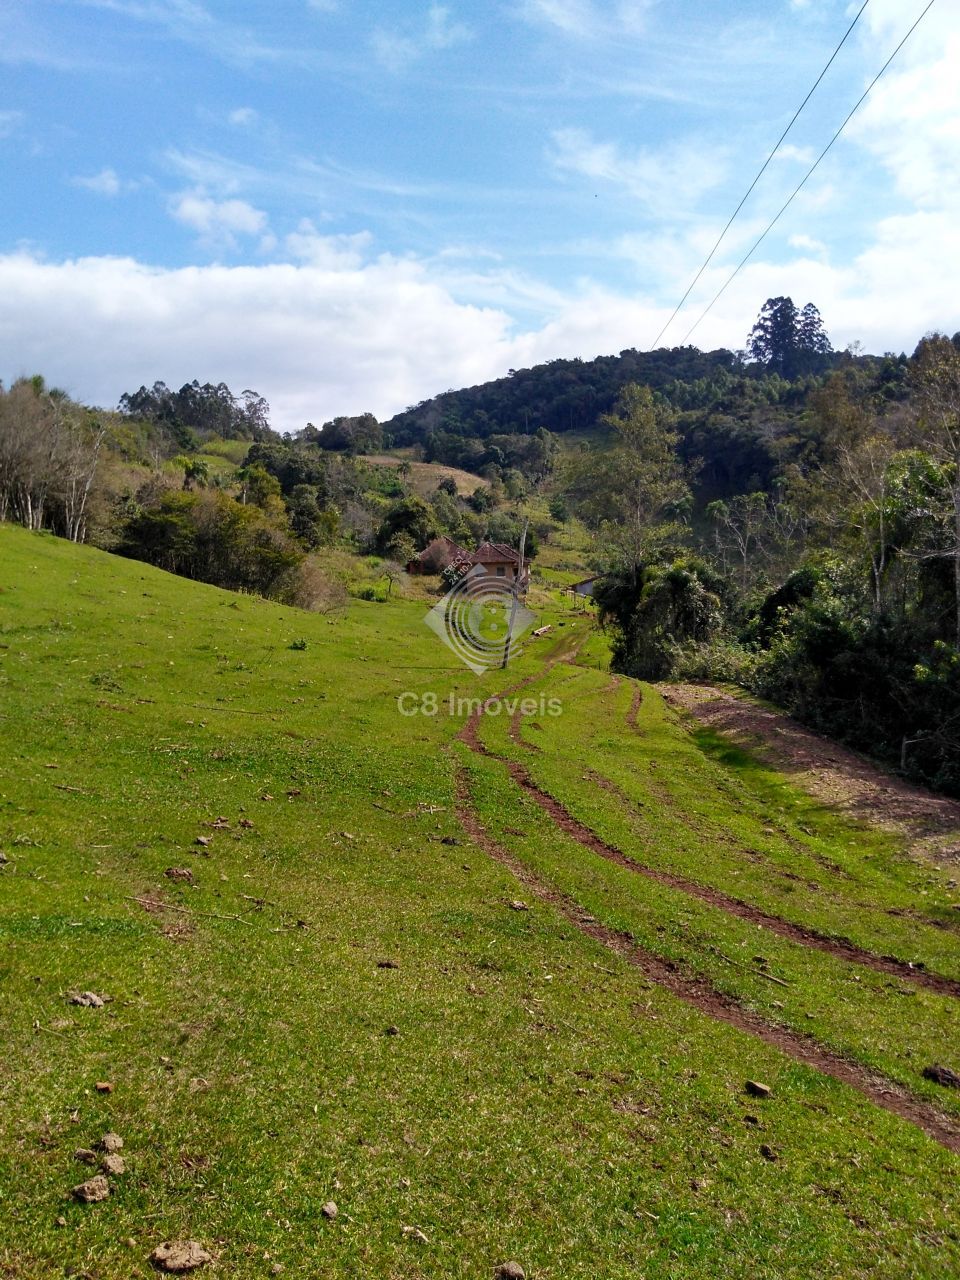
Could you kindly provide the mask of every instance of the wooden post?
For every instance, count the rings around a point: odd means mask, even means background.
[[[504,650],[504,655],[501,669],[505,669],[509,662],[512,638],[516,615],[519,605],[519,594],[523,571],[525,544],[529,521],[525,522],[520,542],[518,571],[515,579],[507,633]]]

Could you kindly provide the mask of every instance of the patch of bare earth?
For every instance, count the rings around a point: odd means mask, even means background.
[[[807,793],[854,819],[892,831],[906,838],[909,853],[937,860],[960,860],[960,803],[901,780],[852,751],[810,731],[785,714],[761,706],[748,699],[714,687],[688,684],[665,684],[657,687],[669,705],[693,716],[701,724],[730,738],[734,742],[787,775]]]

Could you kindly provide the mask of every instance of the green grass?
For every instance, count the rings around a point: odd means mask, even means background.
[[[628,684],[615,689],[596,672],[569,676],[562,696],[581,729],[572,736],[565,716],[544,719],[525,736],[545,751],[533,757],[508,743],[504,724],[489,719],[484,736],[500,753],[521,759],[536,780],[604,839],[639,862],[715,888],[787,920],[953,977],[960,975],[960,937],[935,922],[950,915],[947,878],[902,858],[891,836],[856,827],[757,766],[740,767],[735,782],[667,719],[659,696],[647,688],[636,734],[624,731],[632,690]],[[709,978],[714,985],[777,1022],[814,1035],[827,1046],[889,1076],[942,1106],[960,1113],[960,1097],[923,1079],[922,1070],[960,1040],[960,1008],[958,1001],[787,940],[674,889],[651,883],[552,832],[549,845],[567,871],[561,886],[615,928],[627,929],[647,947]],[[593,771],[616,783],[629,803],[618,803],[583,771],[587,759]],[[929,914],[929,920],[888,914],[906,908]]]
[[[889,992],[883,977],[771,938],[587,854],[518,791],[498,761],[477,758],[455,742],[458,718],[399,715],[398,694],[478,697],[537,673],[552,650],[584,638],[583,667],[556,666],[541,687],[563,700],[564,714],[523,732],[548,751],[523,763],[607,838],[758,903],[897,953],[907,943],[934,968],[960,973],[956,934],[886,909],[920,901],[932,921],[947,893],[936,874],[906,861],[888,838],[851,828],[773,775],[697,742],[649,692],[636,734],[623,721],[631,690],[599,670],[604,642],[561,609],[543,616],[555,629],[527,645],[517,665],[477,681],[423,625],[423,601],[351,602],[342,614],[319,617],[201,586],[100,553],[0,525],[0,849],[0,1006],[4,1069],[0,1077],[0,1276],[150,1276],[146,1255],[162,1239],[194,1237],[218,1255],[221,1275],[331,1277],[477,1279],[511,1256],[536,1280],[718,1277],[940,1277],[959,1270],[955,1156],[850,1090],[680,1003],[544,906],[515,913],[516,881],[465,838],[454,815],[454,768],[466,763],[483,821],[520,859],[661,954],[693,966],[764,1013],[801,1026],[923,1093],[918,1067],[957,1045],[955,1014],[941,996]],[[128,1168],[107,1203],[81,1208],[68,1190],[89,1174],[72,1156],[111,1128],[124,1136]],[[710,951],[764,952],[789,991],[719,961]],[[587,768],[604,773],[647,808],[632,810],[583,780]],[[71,1007],[67,993],[90,989],[112,997],[103,1011]],[[775,1098],[752,1104],[742,1094],[745,1078],[769,1080]],[[496,749],[516,753],[502,717],[483,727]],[[786,892],[785,869],[822,885],[819,893]],[[146,912],[134,897],[159,898],[183,911]],[[190,867],[195,886],[167,880],[169,867]],[[341,1213],[329,1224],[319,1210],[332,1197]],[[736,855],[747,842],[762,861]]]

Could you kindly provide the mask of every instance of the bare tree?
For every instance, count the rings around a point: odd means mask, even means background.
[[[106,429],[81,407],[70,400],[63,392],[47,389],[41,379],[20,379],[6,392],[0,388],[0,518],[14,520],[33,530],[50,527],[76,542],[85,536],[87,507]]]
[[[381,567],[381,571],[383,575],[387,580],[388,585],[387,592],[388,598],[391,596],[394,586],[401,587],[407,581],[407,575],[402,565],[392,560],[386,560]]]
[[[874,610],[879,614],[883,606],[883,593],[891,547],[888,528],[888,512],[890,496],[890,464],[897,451],[894,441],[883,435],[873,435],[855,444],[845,442],[839,445],[836,455],[839,478],[848,496],[856,500],[855,509],[849,516],[851,527],[859,533],[869,552]]]
[[[74,542],[81,542],[85,540],[88,502],[96,475],[100,452],[106,433],[106,427],[95,419],[85,423],[73,423],[67,431],[62,446],[61,459],[63,466],[61,501],[65,537]]]
[[[707,515],[714,521],[714,536],[721,563],[727,568],[730,557],[738,560],[741,591],[746,590],[751,583],[751,570],[758,555],[764,548],[764,536],[770,524],[767,495],[763,492],[737,495],[729,501],[715,500],[707,506]]]

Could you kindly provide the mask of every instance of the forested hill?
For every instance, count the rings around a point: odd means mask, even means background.
[[[902,399],[908,362],[906,355],[875,357],[832,352],[808,353],[801,364],[780,371],[775,361],[746,360],[742,354],[723,349],[707,353],[690,346],[646,352],[630,349],[593,360],[557,359],[478,386],[439,394],[383,423],[385,441],[394,446],[422,445],[426,459],[480,471],[491,465],[516,467],[531,477],[537,461],[528,455],[550,452],[545,435],[593,434],[628,383],[647,385],[677,412],[682,455],[699,463],[699,489],[703,497],[725,496],[755,488],[769,488],[786,460],[803,451],[810,428],[806,424],[810,398],[834,369],[845,367],[878,409]]]
[[[634,381],[667,395],[686,386],[710,387],[724,385],[738,374],[738,358],[727,349],[704,353],[693,347],[645,352],[629,348],[616,356],[601,356],[591,361],[559,358],[527,369],[510,371],[508,376],[470,388],[442,393],[400,414],[383,425],[399,445],[422,441],[436,430],[483,437],[502,432],[530,433],[541,427],[555,433],[591,430],[599,416],[610,411],[622,387]]]

